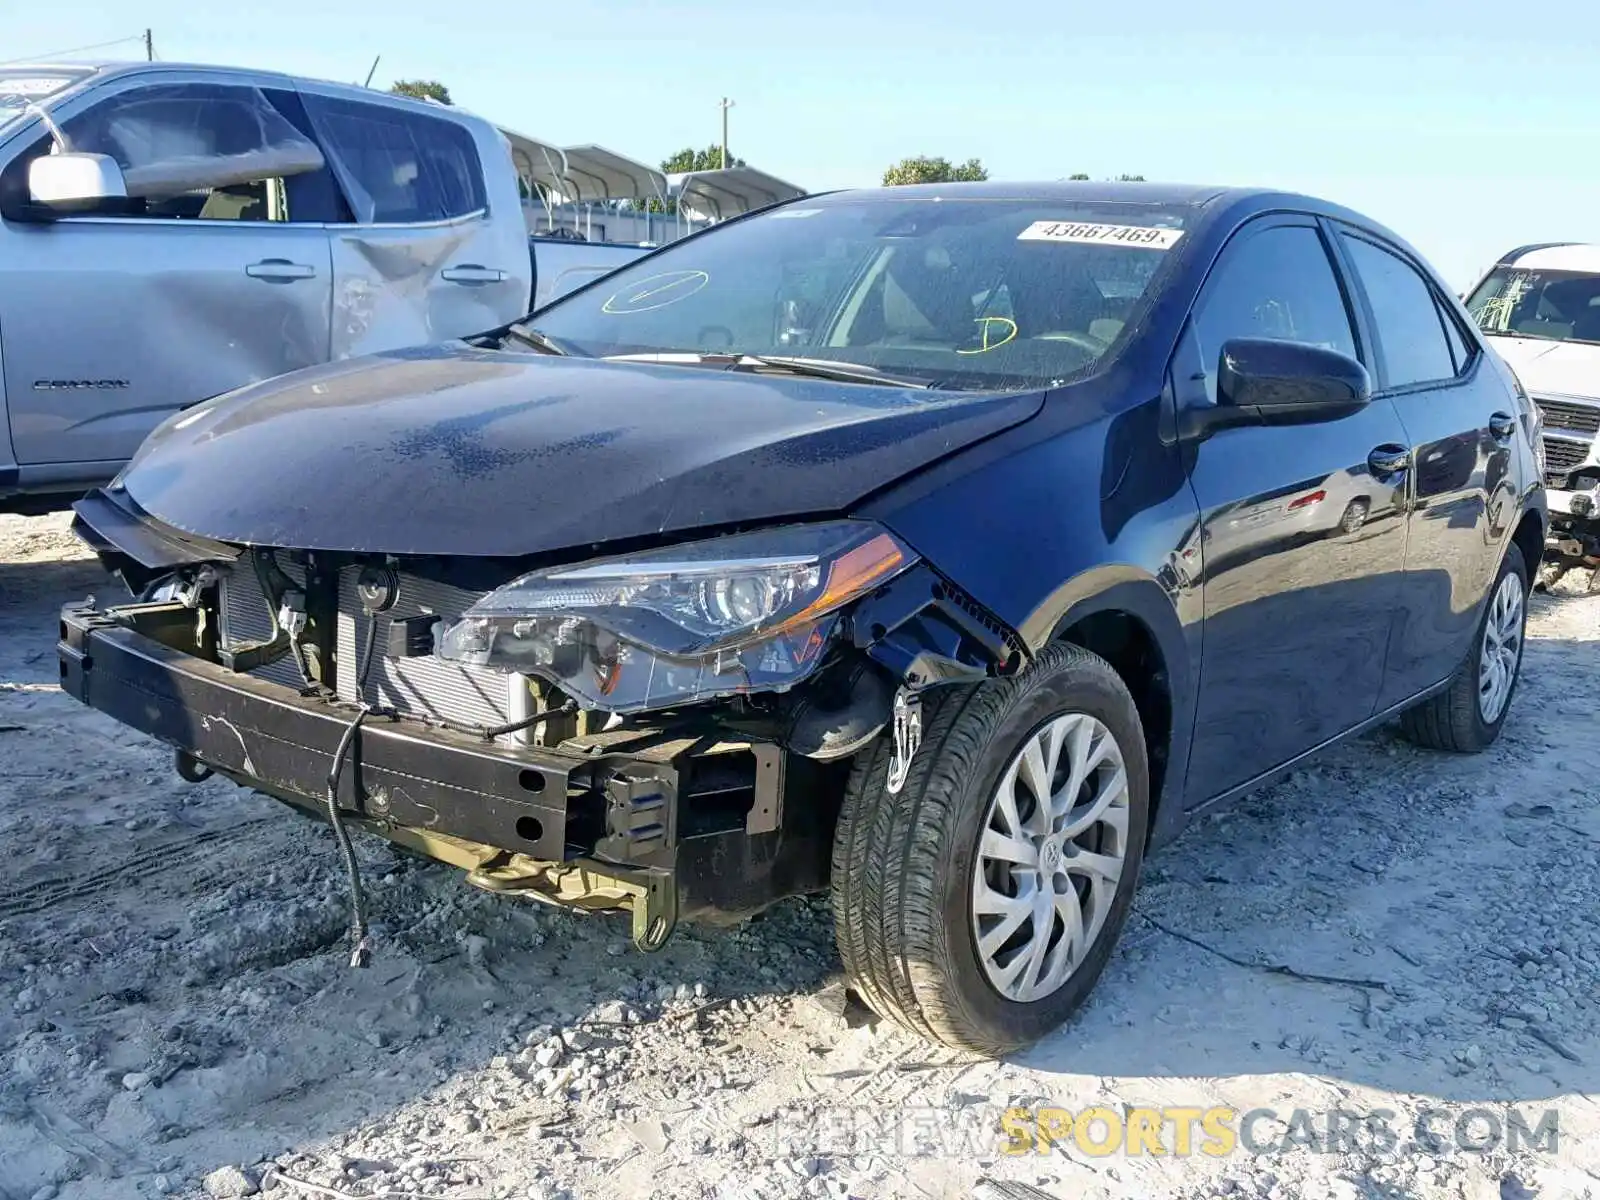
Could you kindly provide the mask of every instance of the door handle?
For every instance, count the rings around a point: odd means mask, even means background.
[[[287,282],[316,278],[316,269],[312,266],[293,262],[288,259],[266,259],[247,265],[244,270],[248,276],[270,282]]]
[[[1489,417],[1488,426],[1491,433],[1497,441],[1505,442],[1511,439],[1516,429],[1516,422],[1513,417],[1503,412],[1495,412]]]
[[[1411,460],[1411,452],[1409,448],[1395,444],[1385,444],[1374,448],[1368,455],[1367,462],[1370,470],[1375,477],[1393,476],[1404,472],[1409,468]]]
[[[441,278],[450,282],[471,285],[479,285],[500,282],[506,280],[506,271],[484,267],[483,265],[467,263],[444,269],[441,273]]]

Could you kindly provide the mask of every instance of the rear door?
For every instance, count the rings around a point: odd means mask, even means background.
[[[0,333],[14,450],[19,464],[116,463],[129,458],[152,427],[180,408],[247,383],[327,360],[332,265],[324,226],[334,194],[325,171],[169,195],[153,195],[44,223],[8,221],[1,231],[5,287],[0,288]],[[268,91],[237,76],[184,71],[113,81],[63,108],[59,124],[75,149],[111,154],[130,174],[187,156],[249,155],[290,127]],[[44,135],[5,164],[6,193],[25,196],[27,163],[50,148]]]
[[[1387,708],[1450,676],[1469,651],[1485,596],[1497,573],[1503,547],[1519,514],[1517,486],[1512,467],[1516,412],[1513,399],[1435,283],[1404,250],[1366,232],[1341,226],[1337,241],[1350,264],[1373,329],[1379,386],[1395,405],[1414,447],[1405,582],[1380,702]]]
[[[307,110],[351,210],[351,222],[330,228],[334,277],[332,351],[336,358],[453,338],[488,329],[524,314],[531,307],[532,269],[528,236],[507,148],[492,127],[401,99],[355,98],[336,90],[303,83],[300,88]]]
[[[1200,555],[1205,621],[1196,717],[1186,796],[1192,806],[1228,791],[1370,718],[1377,704],[1386,647],[1401,584],[1406,530],[1402,510],[1404,467],[1388,472],[1373,465],[1385,454],[1405,456],[1405,431],[1390,401],[1381,399],[1340,420],[1300,426],[1225,428],[1192,445],[1191,483],[1201,514]],[[1326,243],[1314,218],[1286,216],[1256,221],[1234,236],[1210,274],[1173,363],[1173,387],[1180,407],[1213,405],[1221,348],[1234,337],[1275,338],[1324,346],[1369,361]]]

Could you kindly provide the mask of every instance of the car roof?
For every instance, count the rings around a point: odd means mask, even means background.
[[[1077,202],[1133,203],[1198,207],[1227,194],[1228,189],[1175,183],[1058,180],[1049,182],[1005,181],[917,184],[883,188],[850,189],[832,194],[837,196],[858,198],[879,194],[907,199],[959,196],[963,198],[1004,200],[1053,200]]]
[[[1563,270],[1579,272],[1600,273],[1600,245],[1580,243],[1543,243],[1520,247],[1503,256],[1497,265],[1532,269]]]
[[[478,119],[470,110],[434,105],[429,102],[355,84],[294,75],[274,70],[191,62],[163,61],[74,59],[16,63],[7,64],[4,69],[7,74],[56,71],[89,72],[89,76],[75,86],[84,86],[92,80],[101,81],[122,75],[176,73],[200,71],[215,75],[236,75],[244,78],[275,80],[287,88],[302,83],[368,100],[378,100],[388,103],[423,105],[431,109],[441,109],[449,115]]]
[[[838,191],[804,198],[805,205],[824,204],[834,200],[871,197],[944,199],[963,198],[1093,204],[1097,203],[1192,209],[1195,217],[1187,226],[1196,233],[1209,225],[1225,234],[1252,217],[1273,212],[1306,213],[1336,220],[1367,231],[1405,250],[1421,261],[1426,261],[1404,238],[1368,216],[1312,196],[1266,188],[1214,186],[1140,181],[1093,181],[1059,180],[1047,182],[983,182],[910,185]]]

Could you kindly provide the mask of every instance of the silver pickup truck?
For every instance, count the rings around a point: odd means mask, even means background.
[[[1542,415],[1541,442],[1551,522],[1545,555],[1545,582],[1552,583],[1570,569],[1588,569],[1590,590],[1600,591],[1600,245],[1545,244],[1521,247],[1502,257],[1467,296],[1467,307],[1495,350],[1508,362]]]
[[[539,302],[645,252],[642,248],[531,243],[507,140],[493,124],[466,113],[355,87],[230,68],[141,63],[104,66],[77,64],[0,67],[0,508],[52,508],[115,475],[150,430],[175,411],[246,384],[317,363],[476,333],[504,325],[535,307],[535,259],[548,255]]]

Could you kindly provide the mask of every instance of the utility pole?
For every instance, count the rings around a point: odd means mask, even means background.
[[[147,61],[154,62],[153,37],[152,30],[148,28],[144,32],[144,41],[147,57]]]
[[[729,159],[728,146],[729,142],[728,129],[728,110],[734,106],[734,101],[724,96],[719,105],[722,115],[721,168],[726,169],[729,165]]]

